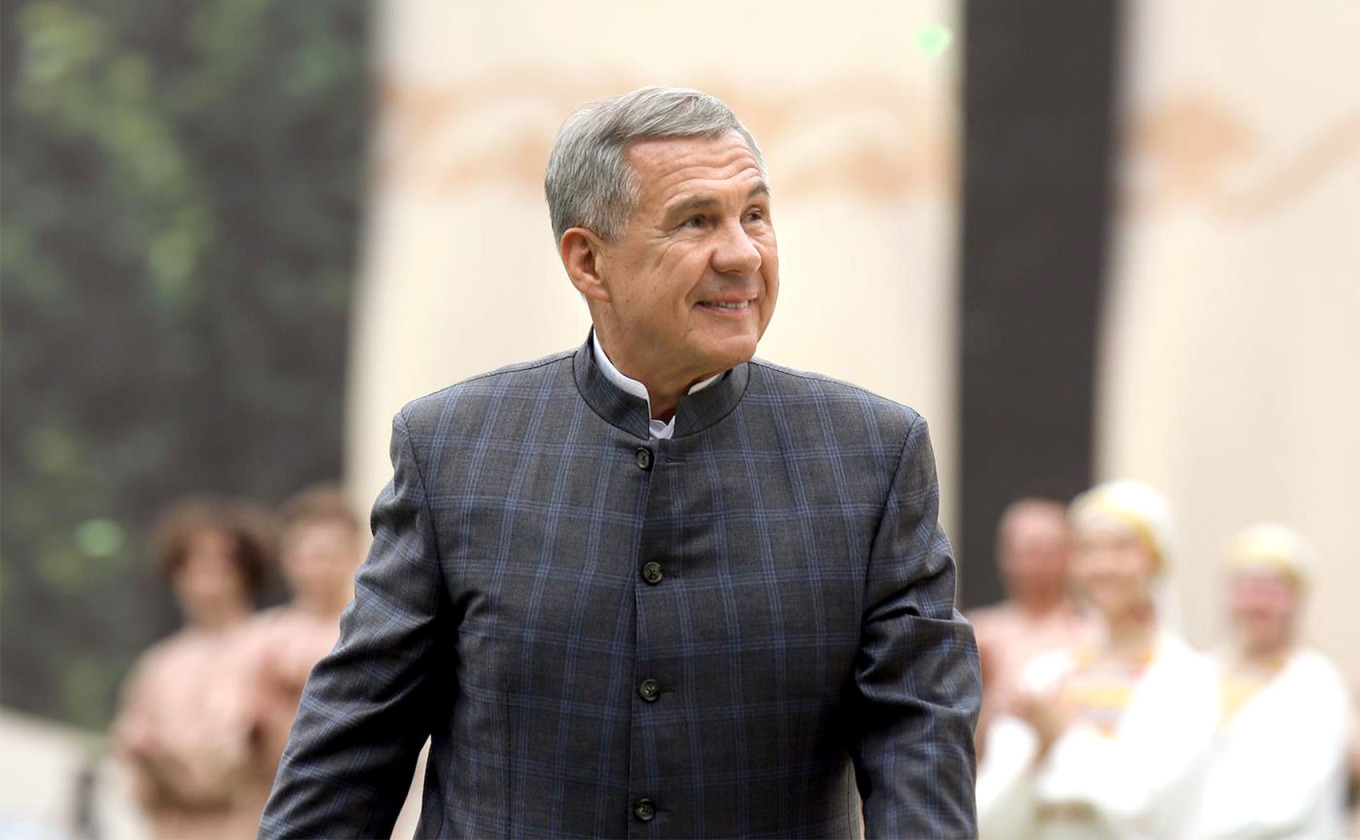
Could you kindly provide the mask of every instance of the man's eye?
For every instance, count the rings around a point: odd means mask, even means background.
[[[702,216],[694,216],[689,218],[685,221],[683,226],[687,227],[696,228],[702,227],[706,225],[706,217]]]
[[[747,213],[746,220],[749,222],[757,222],[762,221],[766,218],[764,212],[760,210],[752,210]]]

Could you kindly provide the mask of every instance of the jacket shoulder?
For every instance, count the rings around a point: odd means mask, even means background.
[[[881,430],[903,440],[918,423],[925,424],[924,418],[914,409],[855,384],[824,375],[795,369],[772,363],[756,357],[749,363],[753,369],[753,386],[767,393],[770,398],[789,405],[807,404],[824,406],[835,418],[856,415],[872,422]]]
[[[572,381],[572,359],[577,351],[567,350],[532,360],[516,363],[473,376],[408,402],[401,410],[400,415],[408,425],[424,427],[436,421],[457,405],[466,408],[479,405],[498,397],[521,395],[542,395],[546,386],[551,388],[554,379],[569,385]]]

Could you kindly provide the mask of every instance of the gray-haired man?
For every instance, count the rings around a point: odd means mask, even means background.
[[[914,411],[847,384],[751,359],[775,307],[779,266],[764,164],[755,140],[723,103],[693,90],[648,88],[588,106],[566,122],[551,153],[545,182],[554,230],[566,272],[589,306],[595,329],[580,348],[471,379],[407,405],[393,421],[394,478],[374,505],[374,541],[335,651],[314,670],[261,827],[261,836],[384,836],[390,832],[423,740],[432,738],[418,835],[429,836],[833,837],[859,834],[860,820],[875,837],[971,836],[974,832],[972,731],[980,693],[973,633],[954,609],[954,562],[937,520],[937,484],[926,424]]]

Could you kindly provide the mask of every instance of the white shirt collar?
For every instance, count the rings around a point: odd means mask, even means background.
[[[674,416],[668,421],[664,422],[651,417],[650,401],[648,392],[644,384],[621,373],[610,360],[600,345],[597,333],[592,329],[592,345],[595,358],[607,380],[625,392],[646,402],[649,421],[649,434],[652,439],[670,439],[674,433]],[[710,386],[723,377],[723,372],[693,385],[686,393],[693,394]]]

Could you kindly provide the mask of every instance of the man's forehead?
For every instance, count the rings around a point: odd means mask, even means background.
[[[1055,530],[1065,532],[1068,527],[1068,518],[1065,506],[1055,502],[1025,500],[1012,504],[1004,513],[1001,527],[1003,531]]]
[[[734,181],[749,189],[748,181],[763,181],[759,163],[742,136],[734,130],[715,137],[702,136],[640,140],[630,144],[627,152],[630,163],[640,182],[643,193],[682,191],[686,185],[698,181]]]

